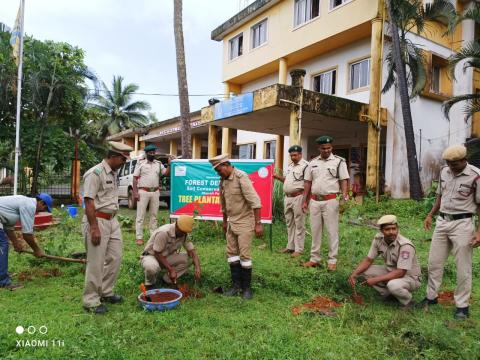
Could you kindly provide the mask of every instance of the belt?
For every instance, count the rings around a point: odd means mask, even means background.
[[[451,221],[469,218],[472,218],[474,214],[470,213],[452,214],[448,214],[440,212],[439,214],[444,220]]]
[[[116,214],[114,212],[113,214],[101,212],[100,211],[96,211],[95,214],[96,217],[98,218],[107,219],[105,220],[110,220],[115,217]]]
[[[299,191],[289,194],[285,193],[285,196],[288,197],[296,197],[303,194],[305,192],[302,190],[300,191]]]
[[[143,256],[147,256],[151,254],[147,251],[145,251],[141,254]]]
[[[140,189],[148,192],[154,192],[158,190],[160,188],[158,187],[140,187]]]
[[[313,194],[311,195],[311,199],[312,199],[316,201],[325,201],[329,200],[336,199],[337,195],[337,194],[318,195],[317,195]]]

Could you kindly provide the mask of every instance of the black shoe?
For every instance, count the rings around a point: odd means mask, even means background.
[[[399,303],[397,298],[394,296],[390,294],[389,295],[383,296],[381,298],[384,303],[393,304],[397,304]]]
[[[106,306],[103,304],[100,305],[96,307],[86,307],[84,306],[85,311],[89,313],[93,313],[97,315],[101,315],[105,314],[108,310]]]
[[[469,316],[469,308],[467,307],[463,308],[456,308],[456,310],[454,314],[454,319],[457,320],[466,320]]]
[[[242,268],[242,298],[245,300],[249,300],[253,298],[253,295],[251,287],[251,283],[252,269],[250,268]]]
[[[118,304],[123,302],[123,297],[119,295],[111,295],[113,296],[102,297],[101,300],[103,302],[107,302],[113,304]]]
[[[433,300],[426,298],[424,298],[421,302],[416,305],[416,307],[423,308],[433,305],[439,304],[438,303],[438,298],[433,299]]]
[[[223,294],[226,296],[235,296],[240,294],[241,292],[241,273],[242,269],[239,261],[236,262],[230,264],[230,266],[232,283],[232,287],[229,289]]]
[[[4,285],[0,286],[0,288],[8,290],[13,291],[23,288],[24,286],[20,284],[16,284],[10,283],[12,284]]]

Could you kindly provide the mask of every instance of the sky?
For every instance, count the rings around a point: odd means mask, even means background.
[[[122,75],[126,82],[139,85],[138,92],[147,93],[178,94],[173,26],[173,0],[26,0],[25,21],[25,33],[39,40],[63,41],[81,48],[85,51],[85,63],[111,88],[111,82],[114,75]],[[210,39],[211,31],[238,12],[241,5],[245,5],[246,0],[183,0],[183,22],[188,84],[190,94],[206,94],[210,96],[190,96],[190,110],[195,111],[208,104],[208,99],[216,94],[223,94],[222,73],[222,43]],[[139,95],[136,99],[148,101],[160,121],[179,115],[178,96],[151,96]],[[0,0],[0,21],[12,28],[16,17],[20,0]]]

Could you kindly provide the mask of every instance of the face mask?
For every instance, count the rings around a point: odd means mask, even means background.
[[[147,160],[151,162],[154,160],[154,155],[147,155]]]

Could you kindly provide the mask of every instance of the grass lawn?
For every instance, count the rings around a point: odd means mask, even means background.
[[[10,272],[18,273],[16,280],[23,279],[25,288],[14,292],[0,291],[0,359],[7,359],[250,359],[435,359],[480,359],[480,328],[478,321],[480,306],[476,302],[480,295],[480,254],[477,249],[474,256],[473,295],[470,320],[461,323],[453,321],[454,306],[439,305],[429,312],[422,310],[403,312],[393,305],[383,304],[371,288],[362,288],[358,291],[365,297],[365,305],[357,305],[348,300],[351,293],[346,280],[355,265],[366,255],[375,230],[366,226],[349,225],[348,220],[364,223],[385,213],[394,213],[399,216],[401,233],[413,240],[425,275],[431,233],[423,230],[424,205],[408,201],[383,201],[379,206],[369,200],[361,207],[351,207],[342,215],[339,264],[336,273],[327,273],[325,262],[321,268],[305,269],[298,265],[308,259],[311,237],[307,236],[306,251],[302,259],[292,259],[278,252],[286,243],[286,227],[279,221],[273,228],[273,252],[263,245],[269,238],[255,240],[253,253],[254,265],[253,281],[254,299],[246,302],[239,298],[226,298],[212,292],[216,286],[229,284],[229,271],[225,256],[224,241],[219,224],[211,222],[198,224],[192,236],[202,262],[203,276],[199,288],[206,296],[201,299],[189,299],[173,311],[148,313],[139,308],[136,299],[144,275],[138,261],[141,250],[134,243],[133,223],[123,230],[124,256],[116,292],[126,297],[123,304],[110,306],[106,316],[94,316],[83,311],[81,300],[84,279],[83,265],[54,263],[36,259],[29,255],[10,253]],[[38,234],[42,244],[48,253],[66,254],[84,249],[78,220],[72,220]],[[327,296],[343,304],[332,318],[307,311],[295,317],[291,309],[317,295]],[[455,268],[450,258],[445,271],[444,290],[454,289]],[[48,340],[48,347],[17,346],[18,339],[25,345],[33,340]],[[15,330],[19,326],[35,326],[37,333],[18,335]],[[415,300],[421,300],[425,293],[425,277],[422,286],[415,294]],[[134,212],[122,208],[121,214],[134,219]],[[167,211],[159,213],[160,224],[167,221]],[[48,327],[47,335],[38,334],[41,325]],[[178,282],[193,282],[193,276],[189,275]],[[327,253],[326,240],[322,247],[323,255]]]

